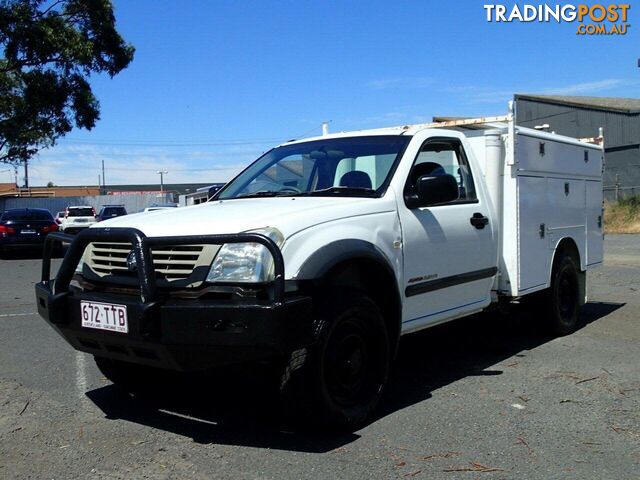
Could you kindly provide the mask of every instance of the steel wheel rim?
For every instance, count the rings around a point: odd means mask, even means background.
[[[560,277],[557,290],[558,306],[560,315],[564,320],[568,320],[572,318],[575,312],[576,308],[577,286],[575,280],[565,271]]]
[[[357,319],[347,319],[337,326],[328,339],[325,356],[324,366],[328,393],[335,402],[347,406],[357,404],[360,399],[366,396],[372,375],[371,346]]]

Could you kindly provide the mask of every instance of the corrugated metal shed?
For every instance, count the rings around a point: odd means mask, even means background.
[[[518,94],[517,98],[523,100],[531,100],[537,102],[544,102],[581,108],[596,109],[600,109],[606,111],[618,111],[624,113],[640,113],[640,99],[631,98],[611,97],[572,96],[547,95],[525,94]]]
[[[154,185],[144,184],[130,184],[126,185],[107,185],[105,188],[107,192],[117,192],[138,191],[157,192],[160,188],[159,184]],[[183,184],[167,183],[164,184],[164,191],[182,194],[194,192],[199,188],[211,185],[212,181],[208,183],[181,183]]]
[[[517,124],[531,128],[546,124],[550,125],[548,131],[579,138],[598,136],[599,127],[604,128],[606,155],[606,163],[604,180],[606,197],[610,199],[615,196],[616,184],[619,194],[637,192],[640,185],[640,99],[624,98],[563,96],[519,94],[516,99]]]
[[[21,198],[0,198],[0,212],[12,208],[43,208],[48,210],[54,215],[58,212],[64,210],[67,206],[78,205],[84,205],[93,206],[97,211],[104,205],[124,205],[129,213],[136,213],[155,203],[165,203],[173,201],[173,196],[170,192],[163,194],[119,195],[84,196],[76,197]]]

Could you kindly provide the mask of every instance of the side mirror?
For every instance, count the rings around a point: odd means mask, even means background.
[[[459,197],[459,189],[458,184],[454,176],[446,174],[433,176],[427,175],[419,178],[414,191],[405,196],[406,201],[408,208],[415,208],[431,206],[456,201]]]

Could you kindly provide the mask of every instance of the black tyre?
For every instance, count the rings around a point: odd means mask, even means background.
[[[564,255],[556,261],[552,272],[551,285],[546,294],[546,318],[548,327],[553,334],[562,336],[574,332],[577,328],[579,324],[580,293],[579,270],[575,260],[570,256]]]
[[[300,357],[300,352],[294,353],[281,381],[281,390],[286,402],[305,423],[311,422],[326,428],[351,429],[365,421],[377,406],[388,377],[390,364],[390,351],[388,333],[380,310],[370,298],[358,292],[340,293],[323,297],[316,332],[316,343]]]
[[[153,391],[167,385],[167,381],[173,377],[173,373],[156,368],[121,361],[98,356],[94,356],[97,367],[104,376],[120,388],[130,393],[144,393]]]

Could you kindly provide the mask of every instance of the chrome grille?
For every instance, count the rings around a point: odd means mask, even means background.
[[[217,250],[217,246],[203,245],[181,245],[177,246],[159,246],[151,249],[154,267],[157,276],[170,281],[186,279],[191,275],[196,267],[210,265],[214,255]],[[85,255],[86,262],[93,272],[101,276],[112,275],[131,275],[127,265],[127,257],[132,250],[132,245],[124,243],[93,243],[88,246],[88,251]]]

